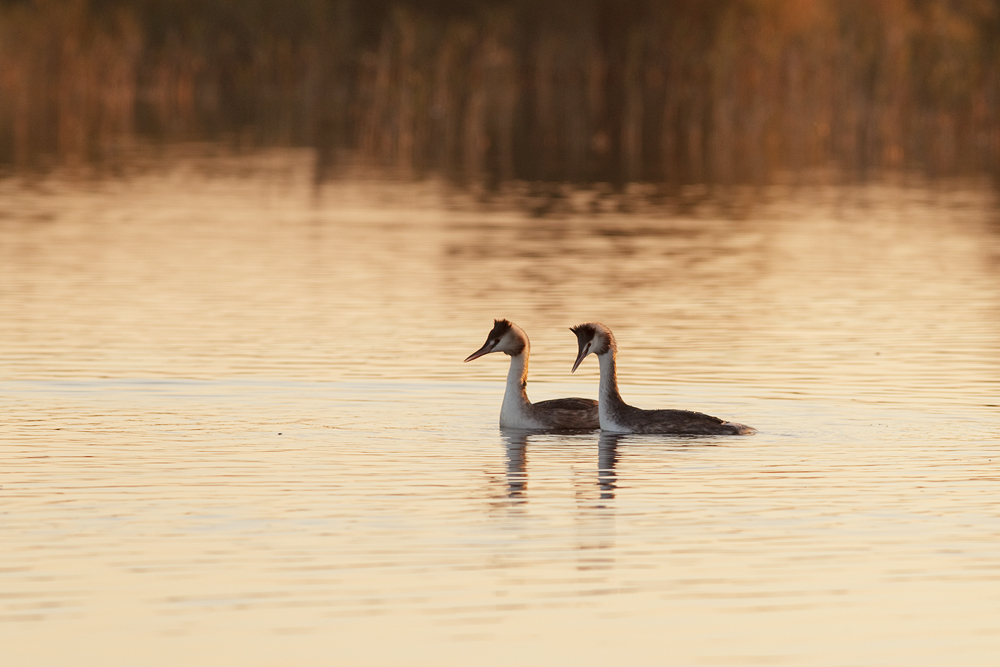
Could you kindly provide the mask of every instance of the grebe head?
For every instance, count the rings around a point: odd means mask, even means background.
[[[494,327],[488,335],[487,339],[483,346],[464,360],[466,362],[473,360],[492,352],[503,352],[510,356],[516,356],[523,352],[527,344],[527,337],[518,326],[505,319],[495,320]]]
[[[579,352],[571,371],[574,372],[588,354],[602,355],[616,350],[616,345],[614,337],[610,329],[599,323],[594,322],[577,325],[571,328],[578,338]]]

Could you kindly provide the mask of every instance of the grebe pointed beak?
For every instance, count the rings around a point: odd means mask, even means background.
[[[575,371],[584,359],[590,352],[591,347],[591,343],[587,341],[587,343],[580,346],[579,352],[575,362],[572,367],[571,373],[575,372]]]
[[[463,362],[468,362],[483,356],[493,351],[493,347],[494,347],[488,339],[481,348],[467,357]]]

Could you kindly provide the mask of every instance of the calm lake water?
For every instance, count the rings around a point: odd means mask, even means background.
[[[0,185],[0,641],[8,665],[752,665],[993,665],[1000,650],[1000,223],[993,195],[981,188],[884,185],[767,189],[728,207],[615,213],[613,201],[601,212],[543,218],[468,206],[427,186],[334,184],[315,197],[300,172],[256,169],[237,176],[181,169],[127,179],[85,183],[6,181]],[[568,326],[597,319],[616,331],[623,397],[639,406],[695,409],[756,426],[754,437],[694,438],[500,433],[497,424],[508,361],[501,354],[462,364],[482,343],[496,317],[509,317],[532,336],[529,397],[597,396],[597,364],[589,360],[570,376],[577,343]]]

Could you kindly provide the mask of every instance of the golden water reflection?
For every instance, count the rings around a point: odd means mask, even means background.
[[[308,181],[179,174],[93,184],[0,184],[0,458],[0,641],[10,664],[410,664],[543,662],[663,664],[989,664],[999,648],[997,407],[1000,402],[1000,226],[988,191],[891,186],[765,191],[739,217],[708,210],[570,216],[540,220],[436,196],[432,188],[359,183],[331,185],[317,201]],[[508,360],[500,354],[463,365],[496,316],[524,326],[532,340],[531,399],[597,395],[596,365],[568,374],[576,349],[569,325],[604,320],[619,336],[622,395],[635,405],[697,409],[753,424],[760,432],[748,439],[501,433],[496,425]]]
[[[774,193],[749,218],[596,216],[538,220],[507,213],[441,208],[419,198],[409,207],[372,186],[340,186],[317,204],[305,188],[249,180],[183,181],[149,179],[86,190],[7,189],[0,228],[2,352],[9,378],[68,377],[205,377],[261,375],[310,379],[494,379],[496,364],[455,366],[455,351],[469,346],[494,317],[507,316],[522,325],[533,339],[533,381],[565,381],[573,345],[567,326],[595,319],[611,325],[622,341],[622,382],[662,386],[666,383],[741,383],[793,395],[819,392],[872,399],[989,403],[998,372],[996,285],[1000,237],[989,193],[881,187]],[[597,370],[583,368],[580,377],[592,382]]]

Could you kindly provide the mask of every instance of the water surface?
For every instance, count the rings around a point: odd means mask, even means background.
[[[762,190],[745,210],[606,212],[539,219],[466,205],[427,186],[336,184],[315,198],[305,179],[258,173],[208,176],[181,171],[92,184],[6,182],[0,188],[0,457],[0,640],[10,664],[599,664],[990,665],[1000,649],[1000,426],[1000,228],[992,195],[980,188],[894,185]],[[532,336],[530,397],[596,396],[597,364],[589,360],[570,376],[576,342],[568,326],[599,319],[617,332],[623,396],[639,406],[696,409],[756,426],[759,434],[741,439],[503,433],[496,427],[507,362],[501,354],[461,364],[483,341],[494,317],[510,317]]]

